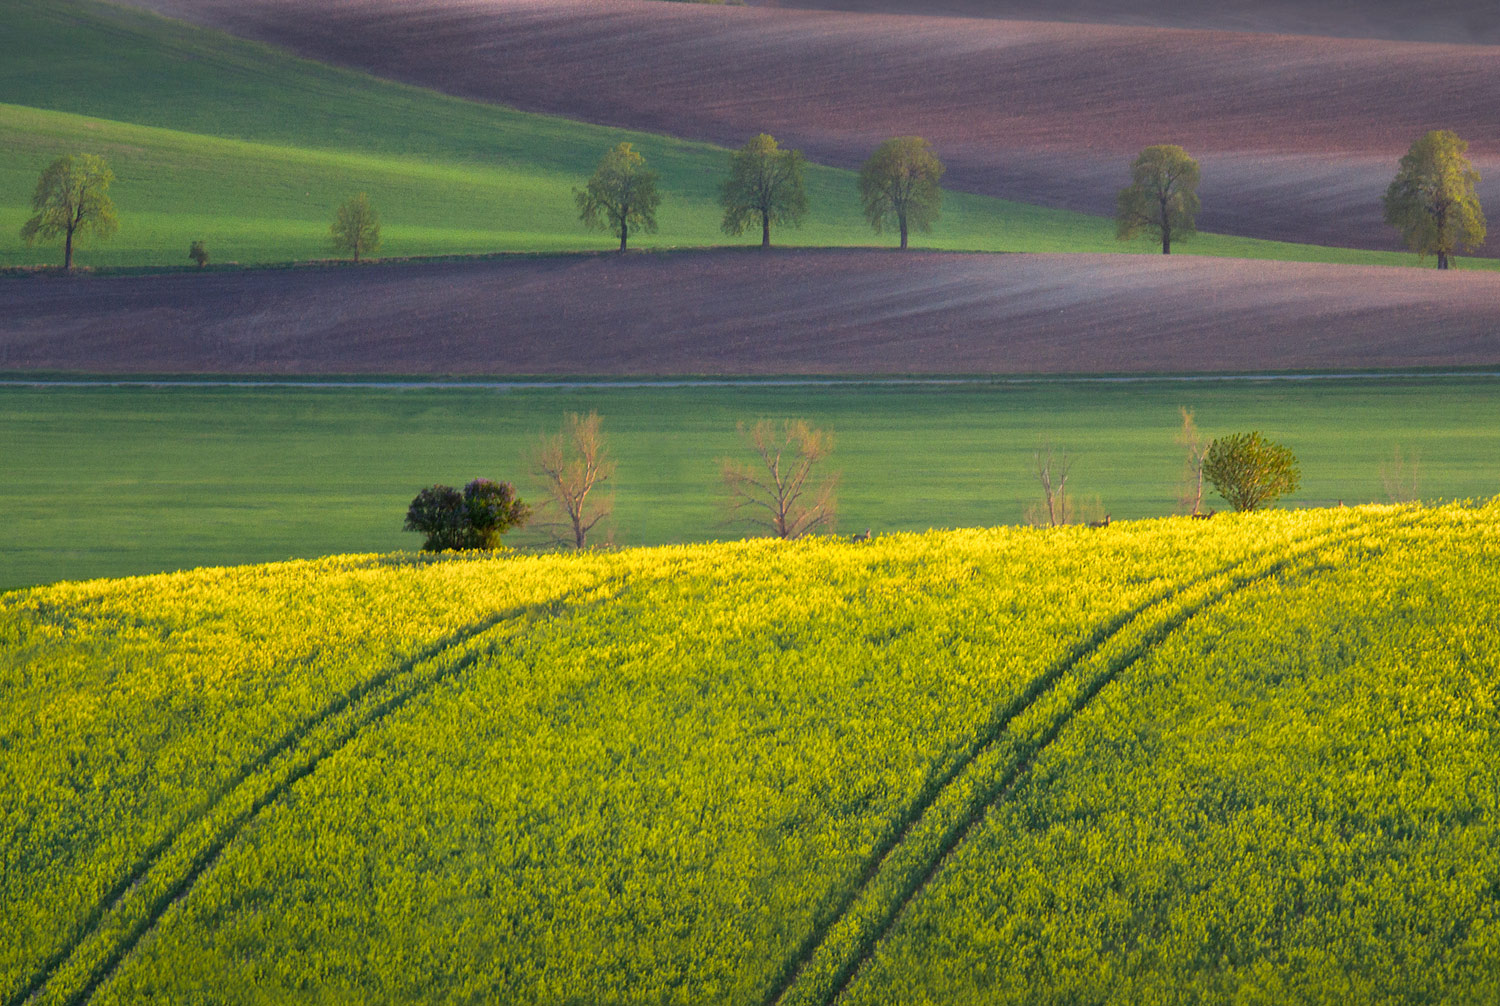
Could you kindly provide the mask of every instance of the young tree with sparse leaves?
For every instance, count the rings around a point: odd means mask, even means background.
[[[330,230],[333,251],[351,253],[356,264],[360,261],[362,255],[378,251],[380,244],[380,229],[379,218],[366,193],[361,192],[339,207]]]
[[[108,194],[114,175],[102,157],[86,154],[59,157],[43,170],[32,198],[33,215],[23,225],[19,234],[28,247],[38,240],[64,239],[64,270],[72,270],[74,240],[89,233],[103,241],[117,232],[118,224],[115,208]]]
[[[764,133],[756,136],[730,155],[730,175],[721,189],[721,204],[725,207],[722,228],[727,235],[738,236],[753,224],[761,225],[761,248],[770,248],[772,223],[799,226],[808,209],[804,183],[804,157],[799,151],[781,149],[773,137]]]
[[[657,232],[656,212],[660,203],[660,197],[656,190],[657,174],[647,170],[644,157],[633,149],[632,144],[623,141],[605,155],[583,190],[573,190],[581,221],[590,229],[604,231],[620,238],[619,251],[625,252],[631,231]]]
[[[1469,145],[1450,130],[1434,130],[1415,141],[1400,163],[1398,173],[1383,197],[1385,222],[1400,231],[1403,241],[1422,258],[1435,253],[1438,269],[1449,269],[1449,258],[1461,249],[1471,250],[1485,242],[1486,223],[1474,184],[1481,179],[1465,155]]]
[[[1201,514],[1204,478],[1204,465],[1210,443],[1197,428],[1193,411],[1180,405],[1181,426],[1175,441],[1186,449],[1182,484],[1179,493],[1179,503],[1194,516]]]
[[[566,518],[574,547],[581,550],[586,547],[588,535],[612,513],[612,500],[599,500],[593,491],[613,476],[616,463],[610,458],[598,414],[592,411],[587,417],[574,413],[566,414],[562,433],[543,437],[531,455],[533,469],[542,482],[551,504]]]
[[[942,193],[939,184],[945,169],[928,142],[920,137],[907,136],[890,139],[881,144],[862,168],[858,180],[859,192],[865,214],[876,234],[882,233],[885,226],[894,222],[899,231],[901,249],[908,248],[908,235],[911,228],[927,233],[940,214]]]
[[[763,419],[748,429],[740,423],[739,434],[756,458],[748,463],[725,459],[722,470],[731,519],[742,519],[780,539],[796,539],[820,529],[832,529],[836,516],[835,492],[838,474],[820,474],[819,468],[833,450],[833,435],[797,418],[778,423]]]
[[[1300,484],[1300,473],[1294,453],[1285,446],[1266,439],[1258,432],[1216,438],[1210,445],[1204,461],[1203,474],[1226,501],[1237,511],[1252,511],[1296,490]]]
[[[1172,241],[1190,238],[1196,234],[1196,216],[1201,206],[1197,191],[1201,173],[1197,162],[1179,145],[1156,145],[1145,148],[1131,166],[1132,183],[1117,194],[1117,239],[1129,240],[1144,232],[1160,240],[1163,255],[1171,254]]]

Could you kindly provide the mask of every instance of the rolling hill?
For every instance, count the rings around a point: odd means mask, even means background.
[[[1497,739],[1496,506],[1335,509],[1041,531],[1003,529],[784,544],[759,542],[525,559],[351,557],[47,587],[0,596],[0,856],[0,998],[6,1003],[475,1001],[782,1004],[1166,1002],[1492,1002],[1500,969]]]
[[[855,168],[884,137],[913,133],[929,138],[949,166],[948,182],[959,190],[1096,214],[1109,214],[1131,158],[1148,143],[1180,143],[1201,160],[1204,228],[1270,239],[1374,248],[1397,247],[1381,218],[1380,199],[1409,143],[1432,128],[1452,128],[1470,141],[1489,205],[1500,205],[1500,139],[1491,109],[1500,84],[1500,47],[1106,25],[661,3],[656,0],[390,0],[306,4],[298,0],[134,0],[141,5],[276,44],[308,56],[472,98],[591,121],[725,144],[762,130],[830,165]]]
[[[610,239],[581,229],[571,192],[589,176],[603,151],[622,140],[635,143],[663,177],[662,233],[637,240],[644,247],[723,244],[717,196],[727,151],[706,144],[610,128],[451,97],[292,57],[273,49],[142,12],[87,0],[13,0],[6,6],[0,88],[0,204],[0,263],[56,262],[55,247],[24,248],[17,237],[37,173],[57,153],[82,149],[106,155],[119,178],[113,192],[126,224],[111,242],[84,246],[83,264],[122,267],[184,265],[189,242],[204,239],[215,262],[276,263],[327,256],[327,226],[335,206],[354,192],[368,190],[383,218],[384,254],[398,256],[609,248]],[[1147,243],[1120,246],[1107,219],[950,192],[938,230],[918,243],[962,251],[1150,251]],[[778,243],[837,245],[880,243],[863,221],[850,172],[814,165],[808,174],[812,214],[802,229],[778,231]],[[1196,249],[1207,254],[1337,261],[1412,262],[1411,256],[1298,246],[1205,234]]]

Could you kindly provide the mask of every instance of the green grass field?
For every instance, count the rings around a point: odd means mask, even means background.
[[[755,542],[509,559],[358,556],[39,588],[0,599],[0,1003],[361,1003],[720,1006],[1337,1004],[1493,1004],[1500,974],[1500,623],[1499,504],[1482,506],[1322,509],[1045,531],[1000,528],[847,541]]]
[[[1034,451],[1047,440],[1077,456],[1070,487],[1122,519],[1174,513],[1181,458],[1174,441],[1180,404],[1196,409],[1200,427],[1209,434],[1256,429],[1291,446],[1302,461],[1303,487],[1289,503],[1314,506],[1385,500],[1380,469],[1397,448],[1420,457],[1420,490],[1425,498],[1486,498],[1500,491],[1500,381],[1475,378],[1252,383],[1170,382],[1110,385],[1058,382],[1031,385],[771,387],[751,382],[729,387],[605,388],[570,390],[0,389],[0,512],[0,588],[47,581],[356,551],[416,549],[420,539],[399,529],[406,505],[422,486],[483,476],[511,481],[535,499],[523,455],[540,433],[558,428],[564,412],[598,410],[619,461],[614,537],[620,545],[740,538],[748,529],[723,524],[718,461],[740,451],[735,424],[765,416],[804,416],[835,431],[842,532],[1017,524],[1035,495],[1029,471]],[[523,532],[514,541],[534,544],[540,536]]]
[[[106,244],[84,243],[77,262],[94,267],[186,266],[189,243],[204,239],[215,262],[272,263],[328,257],[328,225],[338,204],[357,191],[368,191],[383,219],[383,255],[412,256],[609,248],[611,239],[581,229],[572,199],[606,149],[624,139],[636,143],[662,177],[661,232],[638,240],[641,247],[700,246],[731,242],[719,231],[718,187],[726,169],[724,149],[470,102],[290,57],[273,49],[93,0],[7,0],[0,17],[0,265],[60,264],[61,247],[26,248],[18,238],[40,170],[62,152],[92,152],[106,157],[118,177],[112,192],[121,216],[121,231]],[[950,192],[935,232],[914,239],[921,246],[973,251],[1150,252],[1149,242],[1121,245],[1105,218]],[[822,246],[880,244],[860,217],[853,173],[815,166],[808,173],[811,214],[803,228],[778,232],[780,243]],[[1415,256],[1204,235],[1182,248],[1192,254],[1349,263],[1416,264]],[[1463,267],[1500,268],[1500,261],[1464,259]]]

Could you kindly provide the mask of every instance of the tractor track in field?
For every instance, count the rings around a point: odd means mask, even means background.
[[[374,725],[415,698],[462,673],[493,648],[480,646],[453,662],[422,674],[418,670],[462,649],[495,628],[513,622],[558,616],[577,596],[606,586],[607,582],[566,592],[554,600],[504,609],[454,632],[338,695],[309,718],[287,729],[277,740],[205,799],[198,810],[154,842],[81,923],[74,937],[52,953],[23,986],[0,1006],[20,1006],[35,1001],[62,969],[92,939],[100,935],[110,915],[117,911],[191,828],[208,820],[219,808],[283,756],[303,745],[315,732],[388,685],[391,693],[352,715],[352,720],[300,759],[294,759],[266,789],[212,832],[206,844],[189,858],[184,873],[152,896],[141,917],[128,924],[113,946],[88,967],[86,981],[60,1001],[65,1006],[83,1006],[175,902],[181,900],[224,851],[265,808]],[[618,583],[607,599],[618,598],[625,588]]]
[[[1020,696],[1008,703],[958,759],[924,787],[892,833],[874,850],[855,886],[813,930],[779,974],[761,1006],[832,1005],[843,994],[902,915],[991,808],[1008,798],[1025,780],[1037,759],[1106,686],[1202,611],[1255,584],[1272,578],[1327,546],[1351,538],[1371,525],[1365,524],[1316,536],[1293,552],[1262,566],[1273,557],[1263,553],[1224,565],[1176,589],[1160,593],[1107,622],[1037,677]],[[1143,634],[1142,638],[1081,687],[1078,693],[1034,740],[1020,746],[995,782],[980,785],[958,818],[946,827],[934,850],[922,859],[869,927],[854,940],[851,952],[835,970],[826,989],[793,998],[792,994],[838,925],[850,917],[862,896],[872,889],[883,868],[938,801],[980,759],[998,743],[1007,727],[1048,695],[1067,673],[1098,653],[1148,613],[1224,575],[1231,579],[1225,587],[1189,604]],[[1375,523],[1397,524],[1395,516]],[[1407,515],[1406,524],[1420,518]]]

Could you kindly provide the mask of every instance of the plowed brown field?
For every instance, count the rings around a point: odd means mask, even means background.
[[[948,183],[960,189],[1106,214],[1134,153],[1149,143],[1180,142],[1203,162],[1204,228],[1263,237],[1385,248],[1396,244],[1381,220],[1379,198],[1411,140],[1430,128],[1453,128],[1466,138],[1487,179],[1481,194],[1500,207],[1500,47],[1136,27],[661,3],[654,0],[134,0],[140,4],[290,48],[300,53],[463,95],[596,121],[733,144],[762,129],[828,163],[856,167],[882,137],[915,132],[930,138],[949,165]],[[1394,0],[1378,0],[1373,10],[1395,11]],[[1500,254],[1500,235],[1485,251]]]
[[[1185,28],[1459,43],[1500,43],[1500,24],[1492,0],[1238,0],[1137,0],[1128,3],[1121,0],[748,0],[759,6],[851,11],[869,13],[901,13]]]
[[[0,279],[0,370],[59,370],[104,373],[657,374],[880,374],[1138,372],[1479,365],[1500,364],[1500,274],[1151,256],[1004,256],[862,250],[760,252],[754,249],[657,255],[635,254],[111,278]]]

